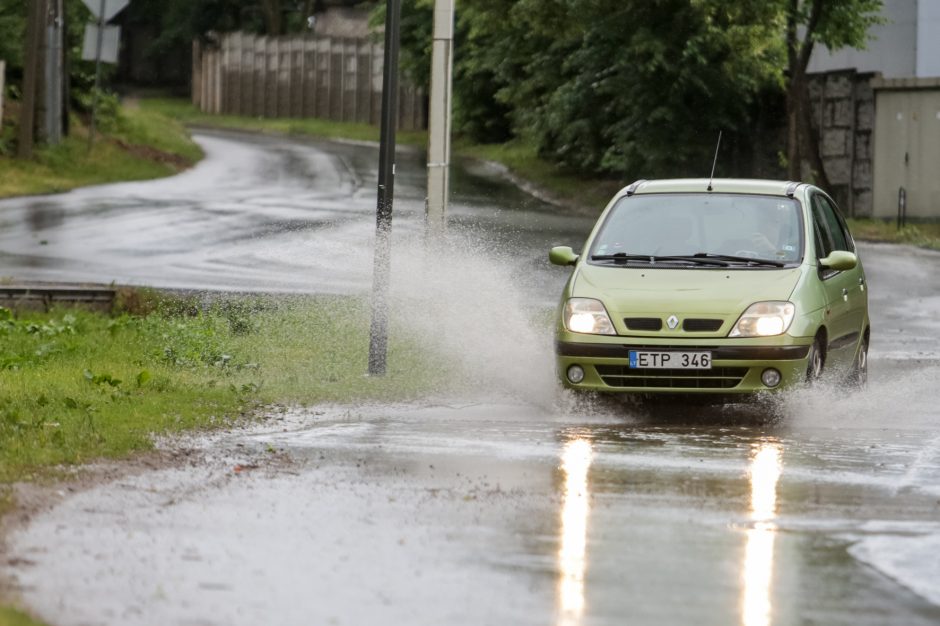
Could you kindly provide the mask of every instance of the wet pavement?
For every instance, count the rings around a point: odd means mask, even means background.
[[[565,273],[543,268],[546,249],[557,242],[579,245],[584,219],[554,218],[545,207],[520,197],[514,212],[491,172],[460,170],[454,222],[462,248],[443,253],[430,280],[396,279],[399,296],[412,297],[429,283],[444,304],[430,316],[443,332],[428,335],[431,346],[458,356],[478,387],[466,395],[391,406],[327,406],[278,412],[263,426],[172,444],[191,448],[188,466],[136,474],[69,497],[10,537],[11,574],[27,604],[51,624],[624,624],[935,624],[940,622],[940,281],[940,254],[884,245],[862,246],[872,301],[871,382],[865,391],[848,396],[832,385],[798,391],[762,404],[720,407],[578,403],[557,390],[552,379],[550,330],[515,312],[535,293],[537,302],[554,300]],[[252,277],[278,278],[267,264],[267,239],[289,248],[288,264],[310,272],[278,283],[286,290],[362,288],[371,279],[371,253],[362,268],[340,255],[358,240],[368,243],[369,184],[346,188],[362,204],[361,219],[333,217],[328,227],[278,231],[244,240],[254,252],[250,273],[230,274],[240,257],[217,236],[205,258],[188,251],[185,263],[158,268],[169,282],[206,280],[209,256],[230,269],[229,279],[248,290]],[[413,214],[404,213],[400,248],[420,226],[420,161],[400,177]],[[369,179],[368,147],[335,147],[362,182]],[[254,139],[243,144],[254,150],[310,150]],[[496,306],[505,331],[493,338],[492,320],[479,311]],[[65,212],[90,216],[94,209],[72,206]],[[0,204],[0,219],[10,222],[9,204]],[[87,190],[101,203],[108,190]],[[169,193],[171,181],[150,182]],[[130,195],[147,197],[146,184]]]
[[[259,135],[201,131],[194,136],[208,157],[190,170],[172,178],[84,188],[65,194],[0,200],[0,280],[37,281],[111,283],[184,289],[283,292],[356,293],[371,289],[375,222],[378,149],[370,145],[294,141]],[[451,226],[491,249],[511,245],[515,258],[528,258],[533,268],[544,268],[545,244],[576,234],[583,240],[593,220],[565,216],[514,187],[494,170],[471,161],[454,170]],[[425,179],[422,152],[402,149],[398,156],[393,227],[397,246],[407,249],[423,230]]]

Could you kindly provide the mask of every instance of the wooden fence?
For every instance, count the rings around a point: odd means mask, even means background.
[[[243,33],[223,35],[217,46],[206,46],[194,42],[192,102],[203,112],[275,118],[315,117],[339,121],[379,124],[381,112],[383,57],[382,45],[371,40],[307,36],[285,37],[260,37]],[[426,98],[424,92],[401,81],[399,92],[399,130],[426,129]]]

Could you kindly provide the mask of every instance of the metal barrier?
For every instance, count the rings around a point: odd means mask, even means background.
[[[5,84],[5,61],[0,59],[0,124],[2,124],[4,104]]]
[[[0,306],[16,310],[48,311],[60,306],[77,307],[93,310],[107,312],[112,310],[115,298],[115,290],[111,288],[49,285],[2,285],[0,289]]]
[[[899,230],[906,225],[906,219],[907,197],[906,189],[900,186],[898,196],[897,228]]]

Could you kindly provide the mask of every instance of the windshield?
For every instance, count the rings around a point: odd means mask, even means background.
[[[798,263],[802,258],[802,233],[799,206],[795,200],[781,197],[735,194],[687,194],[636,195],[622,198],[612,209],[594,241],[590,254],[592,260],[598,261],[637,257],[739,257],[743,259],[767,260],[783,264]]]

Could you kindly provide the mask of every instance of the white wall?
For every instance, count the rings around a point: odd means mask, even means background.
[[[940,77],[940,0],[917,0],[918,8],[917,43],[917,53],[916,76],[921,77]]]
[[[823,46],[816,45],[807,71],[814,72],[855,68],[861,72],[881,72],[885,78],[896,78],[918,76],[939,76],[940,71],[933,72],[940,63],[940,15],[940,0],[885,0],[882,13],[888,23],[874,26],[869,32],[872,37],[865,50],[845,49],[832,52]],[[918,41],[928,41],[934,48],[934,55],[928,60],[929,53],[921,55],[918,49]],[[933,22],[918,23],[918,12],[933,16]],[[919,61],[923,56],[925,63],[924,67],[933,73],[920,74]]]

